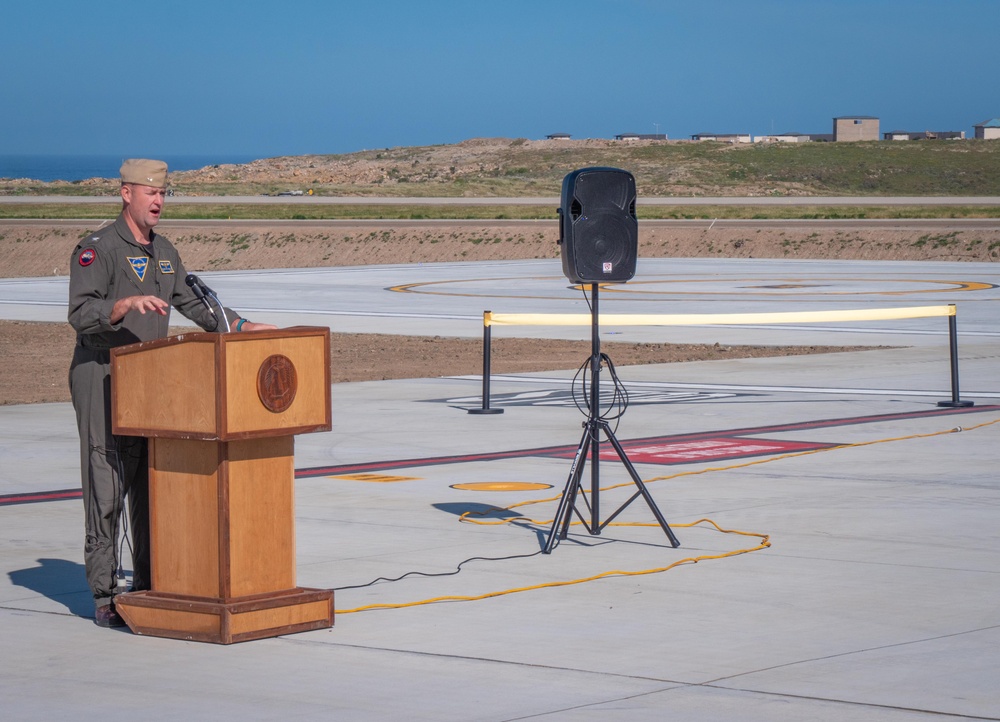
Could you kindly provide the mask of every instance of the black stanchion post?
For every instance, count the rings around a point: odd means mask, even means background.
[[[479,408],[467,409],[468,414],[501,414],[505,411],[501,408],[490,408],[491,345],[491,311],[487,310],[484,314],[483,370],[482,375],[482,406]]]
[[[952,397],[950,401],[941,401],[936,404],[940,407],[959,408],[964,408],[973,406],[974,402],[960,400],[958,360],[957,325],[957,313],[953,313],[948,317],[949,327],[950,363],[951,367],[951,385]]]

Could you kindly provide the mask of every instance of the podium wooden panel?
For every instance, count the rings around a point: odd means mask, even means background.
[[[116,606],[134,633],[226,644],[333,626],[333,591],[296,587],[294,521],[294,434],[331,429],[329,329],[302,327],[281,330],[223,334],[192,333],[112,350],[112,424],[114,433],[149,437],[150,491],[151,590],[116,596]]]

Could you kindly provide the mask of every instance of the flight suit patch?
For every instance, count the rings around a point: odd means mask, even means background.
[[[168,274],[173,274],[174,270],[170,261],[168,260],[159,260],[159,269],[161,273]]]
[[[126,257],[136,275],[140,281],[143,281],[148,267],[149,258],[145,256],[140,257]]]
[[[94,249],[87,248],[79,255],[78,260],[79,264],[84,267],[91,265],[96,258],[96,253]]]

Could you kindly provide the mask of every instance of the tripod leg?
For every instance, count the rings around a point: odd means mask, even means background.
[[[586,455],[592,432],[588,422],[585,429],[572,464],[569,476],[558,506],[547,541],[543,549],[543,553],[549,554],[554,547],[557,538],[562,539],[566,538],[583,472],[586,462]]]
[[[680,543],[672,531],[670,527],[658,508],[653,498],[616,437],[607,422],[602,422],[602,427],[607,437],[611,442],[624,466],[633,480],[640,494],[641,494],[674,548],[680,547]],[[619,511],[629,504],[635,497],[633,496]],[[617,512],[612,516],[616,516]]]

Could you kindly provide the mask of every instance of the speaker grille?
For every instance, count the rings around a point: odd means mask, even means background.
[[[637,219],[635,213],[636,194],[634,177],[626,171],[610,168],[588,168],[572,172],[564,178],[561,212],[561,236],[563,271],[573,283],[624,282],[634,277],[637,254]]]

